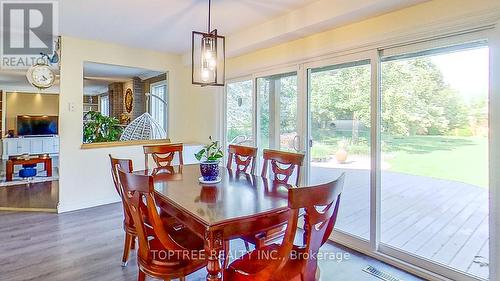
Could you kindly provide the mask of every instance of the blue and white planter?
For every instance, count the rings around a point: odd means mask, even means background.
[[[202,161],[204,162],[200,162],[200,171],[204,181],[216,181],[219,175],[219,161]]]

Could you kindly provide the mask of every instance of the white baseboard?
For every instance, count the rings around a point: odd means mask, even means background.
[[[80,210],[99,206],[115,203],[120,202],[120,198],[116,198],[119,196],[113,196],[113,197],[98,199],[99,200],[94,200],[87,202],[71,202],[61,203],[61,201],[58,205],[57,211],[58,213],[62,213]]]

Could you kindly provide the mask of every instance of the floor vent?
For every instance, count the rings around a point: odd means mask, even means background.
[[[363,271],[368,273],[381,279],[387,281],[402,281],[402,280],[391,275],[385,272],[379,270],[372,266],[367,266],[367,267],[363,269]]]

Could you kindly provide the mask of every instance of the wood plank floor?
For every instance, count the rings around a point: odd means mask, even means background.
[[[488,251],[489,236],[488,221],[488,193],[486,189],[468,184],[446,180],[384,171],[382,175],[381,214],[381,242],[406,252],[411,253],[447,266],[487,279],[489,274],[489,266],[481,266],[473,261],[477,255],[487,260],[489,256]],[[342,198],[342,206],[337,224],[338,229],[365,239],[369,239],[370,197],[370,176],[368,170],[341,169],[318,167],[311,167],[311,174],[312,183],[324,182],[338,177],[341,172],[346,172],[345,186]]]
[[[23,184],[8,186],[0,186],[0,210],[8,210],[19,209],[44,211],[53,212],[57,211],[59,187],[58,181],[49,181],[45,182],[41,182],[28,184]]]
[[[120,265],[124,235],[122,228],[122,213],[120,203],[103,206],[70,213],[60,214],[17,212],[0,212],[0,281],[19,281],[23,280],[44,281],[90,280],[107,281],[126,281],[137,280],[137,264],[133,254],[128,266],[124,269]],[[374,281],[379,279],[362,271],[367,265],[371,265],[406,281],[412,281],[421,280],[407,273],[360,254],[332,244],[328,244],[321,250],[349,256],[344,260],[321,260],[320,264],[323,281],[335,280],[350,281]],[[202,270],[189,276],[187,280],[205,280],[206,271]],[[232,250],[241,251],[244,243],[236,239],[231,246]]]

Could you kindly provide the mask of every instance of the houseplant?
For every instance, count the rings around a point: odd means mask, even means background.
[[[117,118],[105,116],[98,112],[94,111],[90,111],[85,114],[84,118],[83,139],[84,143],[109,142],[114,141],[118,141],[123,129],[119,125],[119,121]]]
[[[200,163],[200,170],[204,181],[216,181],[218,177],[219,173],[219,166],[220,160],[223,156],[222,148],[219,145],[219,141],[213,141],[211,137],[209,137],[210,143],[206,145],[199,151],[195,153],[195,157]]]

